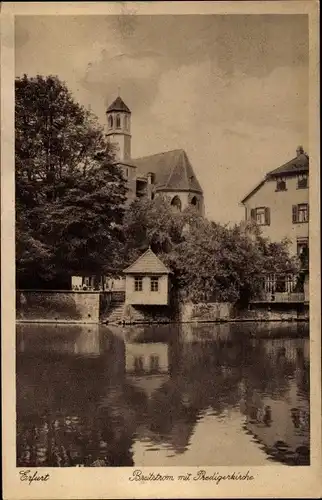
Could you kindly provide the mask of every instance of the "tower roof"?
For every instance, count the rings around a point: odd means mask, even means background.
[[[169,151],[139,158],[132,160],[133,164],[137,167],[137,176],[146,176],[149,172],[154,173],[155,179],[156,189],[165,191],[170,190],[187,191],[191,190],[202,194],[202,189],[198,181],[195,176],[193,169],[185,151],[181,149]]]
[[[118,96],[107,109],[106,113],[107,112],[118,111],[122,112],[131,113],[130,109],[128,107],[121,98],[122,97]]]

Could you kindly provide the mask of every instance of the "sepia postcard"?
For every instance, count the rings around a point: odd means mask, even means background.
[[[321,379],[319,81],[319,7],[316,1],[265,1],[119,2],[5,2],[1,3],[1,223],[3,496],[5,500],[29,500],[145,498],[321,498]]]

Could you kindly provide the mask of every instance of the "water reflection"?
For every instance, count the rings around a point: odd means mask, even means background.
[[[220,465],[264,465],[273,461],[293,465],[309,464],[309,353],[308,326],[301,324],[246,324],[159,326],[140,328],[110,328],[94,325],[17,325],[17,466],[77,466]]]

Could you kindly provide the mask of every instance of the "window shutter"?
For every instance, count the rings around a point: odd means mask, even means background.
[[[298,209],[297,205],[293,205],[292,208],[292,222],[295,223],[298,221]]]
[[[256,216],[256,211],[255,209],[251,209],[251,213],[250,211],[251,215],[251,220],[255,220]]]
[[[309,222],[309,204],[307,204],[307,219]]]
[[[266,225],[270,225],[270,208],[266,207],[265,208],[265,223]]]

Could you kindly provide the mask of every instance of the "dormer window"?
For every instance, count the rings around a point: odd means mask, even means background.
[[[113,128],[113,116],[110,115],[108,119],[109,128]]]
[[[297,180],[297,188],[299,189],[303,189],[308,188],[308,175],[306,174],[299,174]]]
[[[121,128],[121,119],[120,115],[117,115],[116,118],[116,128],[119,129]]]
[[[285,191],[286,189],[286,181],[284,179],[280,178],[278,178],[276,184],[276,191]]]

